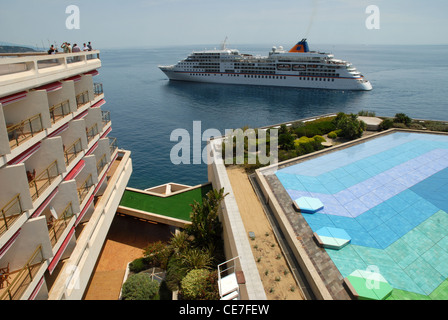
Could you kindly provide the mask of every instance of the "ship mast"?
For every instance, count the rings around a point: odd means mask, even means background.
[[[221,49],[224,50],[226,49],[227,35],[221,45]]]

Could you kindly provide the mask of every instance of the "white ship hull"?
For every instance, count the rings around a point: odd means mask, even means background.
[[[180,61],[176,65],[164,66],[158,66],[171,80],[229,84],[270,86],[323,89],[342,90],[371,90],[372,86],[356,68],[349,62],[337,59],[331,54],[314,51],[310,51],[305,38],[287,52],[281,48],[273,47],[268,56],[255,56],[248,54],[240,54],[238,50],[225,48],[225,46],[220,50],[195,51],[186,58]]]
[[[195,73],[179,71],[174,71],[172,66],[160,68],[170,80],[197,82],[224,84],[251,85],[288,87],[320,89],[339,90],[356,90],[365,91],[372,90],[372,85],[367,81],[361,81],[351,78],[334,78],[312,77],[301,77],[297,75],[267,75],[245,74],[213,73]]]

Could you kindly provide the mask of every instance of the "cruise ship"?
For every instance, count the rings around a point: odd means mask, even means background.
[[[305,88],[345,90],[371,90],[373,85],[349,62],[335,59],[333,54],[313,51],[310,50],[306,39],[302,39],[287,52],[283,47],[273,47],[267,56],[257,56],[241,53],[235,49],[227,49],[224,43],[221,49],[198,51],[193,52],[185,59],[174,65],[158,67],[172,80],[191,81],[213,83],[251,85],[275,86]]]
[[[101,66],[100,51],[83,52],[51,55],[35,53],[25,54],[1,54],[0,61],[0,300],[81,300],[86,289],[122,196],[132,172],[132,163],[129,151],[118,148],[116,139],[109,136],[112,129],[109,111],[103,110],[105,102],[102,83],[94,80]]]

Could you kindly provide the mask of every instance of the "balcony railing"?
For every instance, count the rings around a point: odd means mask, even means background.
[[[81,138],[79,138],[71,145],[67,148],[66,149],[64,145],[64,149],[65,161],[67,166],[72,162],[83,149],[82,148]]]
[[[51,184],[56,177],[60,174],[58,168],[57,164],[57,160],[55,160],[41,173],[30,181],[29,182],[30,193],[33,201],[35,201]]]
[[[37,272],[44,261],[42,250],[42,246],[40,244],[34,252],[22,269],[20,269],[18,273],[14,272],[15,276],[6,288],[0,290],[0,292],[3,291],[0,295],[0,300],[19,300],[27,288],[34,278]]]
[[[93,183],[92,174],[90,174],[83,183],[80,188],[77,189],[79,202],[82,203],[89,191],[90,187],[94,186],[93,185]]]
[[[70,108],[69,99],[65,101],[60,103],[53,106],[49,108],[51,120],[53,124],[57,122],[60,118],[61,119],[70,113]]]
[[[18,194],[12,198],[0,211],[0,235],[7,231],[14,222],[24,211],[22,208],[20,198],[20,194]]]
[[[104,154],[97,163],[97,171],[98,175],[102,172],[103,168],[107,165],[106,154]]]
[[[79,108],[90,101],[88,91],[84,91],[76,96],[77,107]]]
[[[70,202],[64,210],[60,217],[56,220],[54,220],[52,214],[50,217],[48,223],[50,240],[53,247],[55,245],[63,232],[66,228],[70,219],[72,218],[74,214],[72,206],[72,202]]]
[[[41,114],[38,114],[34,116],[15,124],[7,124],[7,130],[8,136],[10,143],[10,147],[13,148],[20,145],[24,141],[32,137],[36,134],[44,130],[42,122]]]
[[[101,83],[94,83],[94,95],[97,96],[103,94],[103,84]]]
[[[118,147],[117,139],[115,138],[109,137],[109,141],[110,151],[111,157],[115,151]]]
[[[98,125],[96,122],[95,124],[90,127],[91,128],[86,129],[87,139],[89,143],[99,132],[98,129]]]
[[[108,124],[111,120],[110,115],[110,111],[102,110],[102,121],[104,126]]]

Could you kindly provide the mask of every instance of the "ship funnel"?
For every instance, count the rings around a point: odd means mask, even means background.
[[[301,41],[297,43],[294,47],[289,50],[289,52],[309,52],[309,47],[307,42],[306,39],[302,39]]]

